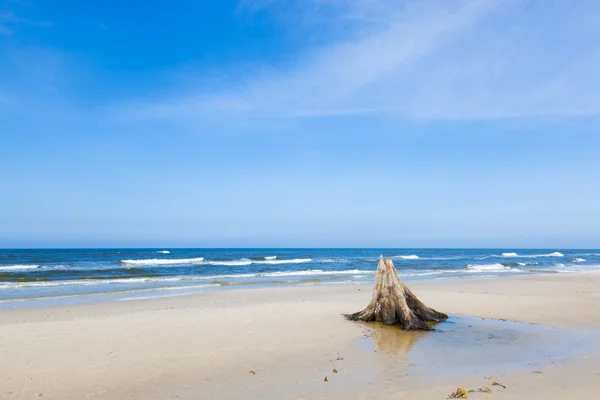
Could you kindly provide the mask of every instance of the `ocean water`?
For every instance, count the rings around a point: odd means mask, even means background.
[[[512,274],[563,273],[592,270],[600,270],[600,250],[530,249],[283,249],[165,249],[0,249],[0,308],[8,308],[19,302],[49,299],[77,299],[83,301],[108,297],[121,300],[149,297],[170,296],[199,291],[224,289],[234,287],[250,287],[282,285],[348,284],[373,281],[379,255],[392,258],[402,280],[425,279],[459,279],[470,278],[487,279]]]

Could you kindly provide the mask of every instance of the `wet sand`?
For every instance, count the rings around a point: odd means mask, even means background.
[[[300,399],[379,399],[398,398],[444,399],[459,386],[469,389],[489,387],[493,393],[472,393],[468,398],[505,399],[595,399],[600,387],[600,273],[522,276],[486,281],[458,281],[411,283],[411,288],[428,305],[451,314],[450,322],[438,326],[438,332],[406,334],[394,329],[348,322],[339,313],[361,310],[371,297],[371,286],[311,286],[290,288],[233,290],[201,293],[189,296],[28,309],[0,310],[0,399],[173,399]],[[482,320],[473,317],[504,319],[523,323]],[[507,387],[491,385],[494,381]]]

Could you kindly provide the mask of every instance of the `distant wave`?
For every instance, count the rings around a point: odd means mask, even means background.
[[[342,258],[318,258],[320,259],[316,259],[315,262],[320,263],[344,263],[348,261],[348,259]],[[375,261],[377,260],[373,260],[371,261]],[[363,261],[365,260],[360,260]]]
[[[563,257],[564,255],[563,253],[557,252],[553,252],[548,254],[528,255],[519,256],[522,257],[530,258],[545,257]]]
[[[349,270],[336,270],[332,271],[322,270],[317,269],[315,270],[293,271],[282,272],[282,271],[267,273],[255,274],[256,277],[267,277],[290,276],[318,275],[339,275],[356,274],[354,275],[363,274],[374,274],[376,271],[367,271],[355,269]]]
[[[356,269],[350,270],[334,270],[330,271],[317,269],[312,270],[290,271],[280,271],[265,273],[256,273],[234,274],[225,274],[197,277],[197,279],[210,280],[226,279],[251,278],[276,277],[301,276],[330,275],[365,274],[374,274],[376,271],[365,271]]]
[[[540,265],[536,262],[512,262],[508,263],[504,262],[506,263],[501,263],[503,266],[508,267],[516,267],[531,266]]]
[[[411,260],[419,259],[419,256],[415,255],[398,255],[400,256],[395,256],[392,258],[398,258],[402,259]]]
[[[572,260],[571,261],[575,263],[585,262],[586,260],[582,258],[576,258]]]
[[[266,260],[273,260],[277,259],[277,256],[267,256],[263,258]]]
[[[130,260],[121,260],[120,263],[128,265],[162,265],[185,264],[194,264],[202,262],[205,258],[199,257],[200,258],[177,259],[152,259]]]
[[[301,258],[303,259],[299,259],[279,260],[267,259],[264,261],[254,261],[254,263],[261,264],[268,264],[270,265],[287,264],[308,263],[314,261],[310,258]]]
[[[39,265],[9,265],[7,266],[0,266],[0,271],[18,271],[35,269],[39,268]]]
[[[255,263],[259,263],[262,261],[257,260],[243,259],[239,259],[241,260],[221,261],[206,261],[202,263],[203,265],[222,266],[245,266],[250,265]]]
[[[199,258],[179,259],[152,259],[130,260],[121,260],[120,263],[127,265],[167,265],[190,264],[203,265],[226,266],[244,266],[254,264],[278,265],[281,264],[295,264],[312,262],[313,260],[309,258],[284,260],[270,259],[265,258],[264,260],[243,259],[222,261],[216,260],[206,260],[200,256]]]
[[[549,257],[562,257],[565,255],[559,252],[552,252],[554,253],[544,254],[523,255],[519,255],[516,253],[502,253],[503,258],[504,257],[511,257],[528,258]]]
[[[0,288],[21,287],[50,287],[59,286],[82,285],[96,285],[122,283],[135,283],[150,282],[158,280],[163,281],[169,281],[182,280],[179,278],[126,278],[124,279],[90,279],[68,280],[46,281],[16,282],[4,282],[0,283]]]
[[[156,253],[161,254],[170,254],[171,252],[167,250],[159,250],[161,251],[157,251]]]
[[[471,264],[467,265],[467,269],[473,271],[482,271],[503,270],[509,270],[512,268],[499,263],[495,263],[493,264],[474,264],[476,265]]]
[[[244,266],[254,264],[276,265],[285,264],[295,264],[308,263],[314,261],[309,258],[284,260],[270,259],[266,259],[264,260],[258,260],[244,259],[225,261],[215,261],[209,260],[202,263],[206,265],[225,266]]]
[[[540,265],[536,262],[516,262],[515,264],[519,266],[531,266]]]
[[[474,259],[483,259],[488,258],[491,256],[481,257],[476,257],[458,256],[455,256],[451,257],[419,257],[419,259],[424,260],[455,260]]]
[[[89,285],[122,284],[140,283],[167,282],[209,280],[254,278],[275,277],[302,276],[333,275],[353,275],[374,274],[376,271],[367,271],[355,269],[351,270],[336,270],[330,271],[316,269],[316,270],[289,271],[287,272],[281,271],[265,273],[229,274],[201,276],[152,277],[127,278],[117,279],[88,279],[70,280],[48,281],[16,282],[0,282],[0,288],[29,287],[45,287],[75,285]]]

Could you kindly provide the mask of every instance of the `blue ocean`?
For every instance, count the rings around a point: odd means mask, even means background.
[[[374,278],[378,257],[382,255],[392,258],[402,280],[427,279],[487,279],[514,274],[559,273],[600,270],[600,250],[532,249],[247,249],[199,249],[165,248],[158,249],[0,249],[0,308],[9,308],[42,301],[65,302],[81,302],[101,300],[107,298],[120,300],[181,295],[199,291],[289,285],[347,284],[371,282]]]

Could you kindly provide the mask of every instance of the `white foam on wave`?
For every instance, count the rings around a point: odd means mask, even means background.
[[[182,277],[173,277],[169,278],[137,278],[115,279],[91,279],[69,280],[47,281],[19,282],[6,282],[0,283],[0,288],[31,287],[50,287],[61,286],[84,285],[84,286],[97,285],[121,283],[137,283],[159,281],[173,281],[182,280]]]
[[[156,253],[161,254],[170,254],[171,252],[167,250],[159,250],[161,251],[157,251]]]
[[[309,258],[304,259],[300,259],[280,260],[273,259],[257,260],[245,259],[226,261],[211,261],[211,260],[201,263],[205,265],[224,266],[245,266],[255,264],[271,265],[290,264],[298,264],[312,262],[313,260]]]
[[[545,254],[523,255],[514,255],[513,257],[525,258],[529,258],[548,257],[562,257],[565,255],[559,252],[551,252],[553,253]],[[503,253],[503,257],[504,255],[505,254],[517,254],[515,253]]]
[[[277,259],[277,256],[267,256],[263,258],[265,258],[265,260],[273,260]]]
[[[299,259],[280,260],[274,259],[257,260],[245,259],[221,261],[215,260],[206,260],[200,256],[199,258],[179,259],[154,259],[132,260],[121,260],[120,263],[127,265],[137,265],[141,266],[146,265],[174,265],[191,264],[202,265],[225,266],[245,266],[253,264],[280,265],[281,264],[296,264],[312,262],[313,260],[309,258]]]
[[[399,255],[392,258],[398,258],[402,259],[411,260],[419,259],[420,257],[416,255]]]
[[[507,253],[502,253],[502,256],[507,257],[518,257],[518,254],[514,252],[505,252]]]
[[[210,276],[198,277],[198,279],[223,279],[230,278],[234,279],[241,278],[251,278],[274,277],[301,276],[333,275],[344,275],[353,274],[357,275],[362,274],[374,274],[376,271],[367,271],[355,269],[351,270],[334,270],[330,271],[317,269],[312,270],[292,271],[280,271],[265,273],[230,274],[214,275]]]
[[[572,260],[571,261],[575,263],[585,262],[586,260],[582,258],[576,258]]]
[[[6,266],[0,266],[0,271],[18,271],[36,269],[40,267],[39,265],[8,265]]]
[[[199,258],[177,259],[152,259],[130,260],[121,260],[120,263],[128,265],[162,265],[185,264],[195,264],[204,261],[204,258],[200,257]]]
[[[534,266],[539,264],[536,262],[513,262],[515,263],[510,263],[510,265],[525,266]]]
[[[260,264],[278,265],[279,264],[292,264],[305,263],[312,262],[313,260],[309,258],[304,258],[302,259],[278,260],[275,260],[253,261],[253,263]]]
[[[207,261],[201,264],[203,264],[203,265],[224,266],[245,266],[253,264],[255,262],[249,259],[240,259],[242,260],[221,261]]]
[[[76,285],[84,285],[88,286],[93,285],[120,284],[163,282],[187,281],[229,279],[259,278],[270,277],[303,276],[336,275],[351,275],[374,274],[375,271],[354,270],[334,270],[330,271],[324,270],[313,270],[291,271],[286,272],[282,271],[263,273],[229,274],[201,276],[150,277],[129,278],[121,279],[88,279],[72,280],[21,282],[4,282],[0,283],[0,289],[26,287],[46,287]]]
[[[467,269],[470,271],[476,272],[481,271],[489,271],[493,270],[497,271],[506,270],[511,270],[511,268],[502,264],[496,263],[492,264],[474,264],[476,265],[471,264],[467,265]]]

